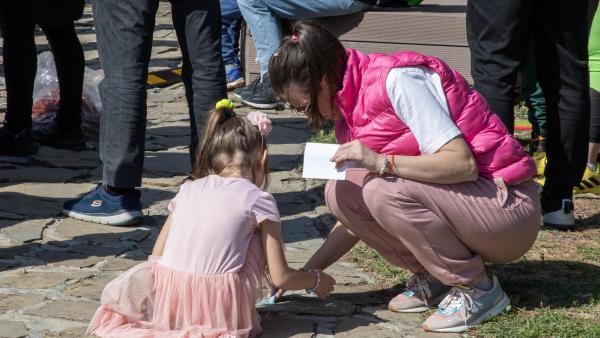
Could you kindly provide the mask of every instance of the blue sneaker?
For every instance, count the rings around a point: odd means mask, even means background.
[[[227,90],[232,90],[241,87],[245,85],[245,81],[241,72],[241,68],[237,65],[227,65],[225,66],[226,72]]]
[[[110,225],[133,225],[141,222],[143,217],[140,199],[141,193],[137,190],[124,195],[114,196],[108,193],[102,184],[99,185],[81,198],[67,201],[63,205],[62,213],[67,216],[86,221]]]

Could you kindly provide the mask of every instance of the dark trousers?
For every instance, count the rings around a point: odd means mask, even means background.
[[[3,45],[4,72],[7,92],[7,109],[5,119],[6,127],[14,133],[18,133],[24,130],[32,128],[32,96],[37,66],[37,53],[34,38],[35,23],[22,16],[9,1],[0,1],[0,24],[4,40]],[[81,123],[82,90],[84,71],[84,54],[75,30],[73,22],[57,26],[45,26],[41,27],[47,38],[54,57],[58,79],[60,95],[60,102],[55,120],[60,128],[79,128]]]
[[[572,187],[580,182],[586,163],[590,113],[589,80],[587,61],[588,28],[585,24],[589,8],[589,1],[575,1],[567,3],[560,0],[469,0],[467,6],[467,30],[469,46],[471,50],[472,72],[476,89],[481,92],[492,108],[501,118],[512,133],[514,124],[513,87],[528,36],[526,29],[530,30],[534,38],[537,76],[545,97],[547,112],[547,151],[548,163],[545,171],[546,181],[542,197],[542,205],[545,211],[560,209],[560,199],[572,197]]]
[[[592,88],[590,88],[591,106],[590,132],[590,143],[600,143],[600,92],[599,92]]]
[[[99,86],[103,107],[100,132],[100,155],[103,162],[103,182],[107,185],[120,188],[129,188],[141,185],[147,110],[146,103],[147,94],[146,85],[148,66],[151,54],[153,32],[159,0],[94,0],[93,7],[100,61],[106,76]],[[183,56],[183,78],[189,110],[191,134],[190,154],[193,161],[205,117],[218,100],[226,97],[224,68],[221,55],[221,30],[219,0],[172,0],[172,18]]]

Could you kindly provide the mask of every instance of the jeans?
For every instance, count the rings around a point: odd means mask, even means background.
[[[547,116],[547,151],[548,163],[545,170],[546,181],[542,195],[542,205],[545,211],[553,211],[560,208],[560,199],[572,197],[572,187],[579,184],[585,169],[590,117],[589,80],[587,61],[588,28],[583,22],[588,12],[588,1],[571,2],[568,6],[561,0],[468,0],[467,5],[467,31],[472,63],[472,74],[476,89],[480,91],[492,108],[503,120],[512,133],[514,118],[513,100],[514,96],[513,88],[517,72],[528,35],[526,29],[530,30],[534,38],[537,76],[545,97]]]
[[[220,0],[221,8],[221,24],[222,30],[221,41],[222,45],[221,48],[224,65],[233,65],[240,66],[240,61],[238,56],[239,50],[239,41],[242,16],[236,0]]]
[[[292,19],[301,19],[330,16],[337,16],[355,13],[368,9],[371,6],[355,0],[238,0],[239,7],[246,23],[250,29],[257,52],[260,68],[261,75],[265,74],[268,70],[268,64],[271,56],[279,47],[282,34],[279,18]]]
[[[119,188],[131,188],[141,185],[144,154],[147,109],[146,104],[146,80],[151,51],[154,26],[159,0],[94,0],[93,11],[96,27],[98,48],[101,64],[106,76],[99,86],[103,109],[100,130],[100,156],[103,163],[103,184]],[[206,116],[218,100],[226,97],[225,76],[221,53],[220,8],[218,0],[172,0],[172,18],[183,56],[183,69],[182,74],[189,110],[191,135],[190,156],[193,164],[199,136]]]
[[[34,38],[34,30],[35,24],[19,14],[10,1],[0,1],[0,21],[4,40],[3,44],[4,70],[7,93],[7,110],[5,118],[6,126],[13,134],[32,129],[32,96],[37,66],[37,53]],[[60,98],[59,107],[55,120],[60,129],[80,128],[81,118],[82,91],[84,72],[84,56],[81,44],[77,36],[73,22],[57,26],[45,26],[41,27],[49,42],[55,62],[59,86]]]

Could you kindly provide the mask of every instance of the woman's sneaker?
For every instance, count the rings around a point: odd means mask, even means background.
[[[500,286],[497,278],[493,276],[491,289],[487,291],[481,290],[471,287],[465,287],[459,286],[455,287],[451,290],[440,304],[436,312],[432,315],[422,324],[422,328],[427,331],[442,332],[463,332],[469,328],[478,324],[485,320],[501,313],[510,304],[510,300]]]
[[[428,279],[424,274],[415,274],[406,282],[406,290],[392,299],[388,305],[389,310],[396,312],[409,313],[424,312],[437,305],[441,299],[451,288],[432,278],[432,277]]]
[[[122,195],[111,195],[101,183],[99,185],[81,198],[67,201],[63,205],[62,213],[68,216],[90,222],[112,225],[133,225],[141,222],[143,217],[140,200],[141,194],[139,190],[132,189],[132,191]]]
[[[245,81],[240,68],[239,65],[226,65],[225,68],[226,72],[227,90],[232,90],[241,87],[245,85]]]

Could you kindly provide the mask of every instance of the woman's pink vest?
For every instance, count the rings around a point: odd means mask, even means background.
[[[344,118],[337,121],[335,128],[338,142],[343,143],[357,139],[377,153],[401,155],[420,155],[419,146],[410,129],[398,118],[387,94],[386,79],[391,68],[423,66],[434,70],[440,77],[452,119],[461,131],[477,162],[480,176],[487,178],[502,178],[506,184],[513,185],[532,178],[536,173],[535,164],[518,142],[510,135],[500,119],[493,113],[483,97],[476,91],[470,87],[464,78],[440,59],[408,51],[389,54],[363,54],[355,50],[347,49],[348,60],[342,88],[336,95],[336,103],[342,113]]]

